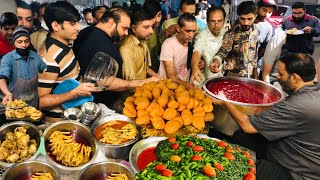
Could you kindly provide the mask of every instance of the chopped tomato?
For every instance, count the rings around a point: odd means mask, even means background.
[[[198,155],[195,155],[191,157],[191,160],[194,161],[199,161],[203,159],[202,157]]]
[[[166,169],[166,166],[162,164],[157,164],[155,167],[155,169],[156,171],[161,172]]]
[[[250,167],[249,170],[250,173],[256,174],[256,169],[254,167]]]
[[[243,153],[249,160],[250,156],[250,153],[248,151],[244,151]]]
[[[172,143],[176,141],[176,138],[172,137],[171,137],[167,140]]]
[[[230,147],[228,147],[226,151],[230,153],[234,153],[234,150]]]
[[[163,176],[170,177],[168,176],[173,176],[173,174],[171,170],[166,169],[162,171],[161,174]]]
[[[223,165],[219,163],[215,163],[214,166],[216,168],[220,170],[221,171],[225,170],[224,169]]]
[[[219,143],[218,141],[218,146],[225,147],[227,147],[228,144],[226,142],[222,141],[220,141]]]
[[[216,173],[213,167],[212,167],[208,165],[207,165],[203,167],[202,170],[203,174],[210,177],[216,177]]]
[[[245,175],[243,179],[244,180],[256,180],[256,176],[252,173],[249,173]]]
[[[255,162],[251,159],[250,159],[247,161],[249,165],[254,166],[255,164]]]
[[[192,150],[196,152],[203,152],[204,150],[205,149],[201,146],[197,145],[192,148]]]
[[[172,149],[177,150],[179,148],[179,144],[177,143],[173,143],[175,144],[172,144],[171,148],[172,146]]]
[[[191,147],[193,146],[193,142],[189,141],[186,143],[186,146]]]

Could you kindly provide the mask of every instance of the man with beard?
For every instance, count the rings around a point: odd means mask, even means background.
[[[193,88],[193,85],[189,83],[190,72],[187,68],[188,47],[188,43],[192,42],[195,36],[196,29],[197,27],[196,20],[194,16],[190,14],[184,14],[179,17],[178,22],[179,28],[177,29],[178,33],[177,35],[169,38],[165,40],[161,47],[160,60],[160,65],[158,73],[159,73],[160,77],[165,79],[169,78],[176,82],[185,86],[188,88]]]
[[[316,72],[315,63],[311,56],[303,53],[295,53],[284,56],[279,59],[278,69],[279,73],[277,76],[278,80],[282,87],[289,95],[286,100],[258,114],[250,116],[245,115],[229,102],[213,99],[214,104],[222,105],[226,108],[242,130],[234,132],[232,143],[236,143],[256,151],[256,156],[258,160],[256,164],[257,172],[257,179],[262,180],[311,179],[318,179],[320,176],[320,139],[315,137],[320,137],[319,125],[320,127],[320,87],[313,82]]]
[[[149,39],[146,42],[148,46],[150,54],[151,60],[151,67],[148,68],[150,68],[154,71],[157,72],[159,68],[160,61],[159,60],[160,48],[161,48],[159,40],[159,30],[158,28],[160,24],[160,22],[162,18],[161,9],[161,5],[155,0],[148,0],[144,3],[143,7],[150,15],[154,17],[153,22],[154,20],[153,27],[153,32]]]
[[[14,13],[10,12],[6,12],[1,15],[0,20],[0,59],[6,54],[11,51],[15,49],[14,43],[13,40],[13,32],[17,25],[18,25],[18,21],[17,17]]]
[[[220,71],[220,69],[216,67],[221,65],[226,60],[226,67],[225,76],[251,77],[258,79],[257,68],[257,49],[258,37],[259,33],[256,28],[254,22],[257,16],[257,6],[251,1],[245,1],[240,4],[237,9],[237,13],[239,17],[239,23],[235,25],[232,29],[225,34],[222,45],[219,51],[212,61],[209,66],[210,72],[216,73]]]
[[[80,70],[81,74],[84,75],[91,60],[94,55],[99,52],[103,52],[107,54],[117,61],[119,66],[119,70],[114,81],[108,89],[108,91],[104,91],[99,93],[94,93],[95,101],[103,103],[111,108],[119,96],[119,93],[113,91],[122,91],[142,85],[143,83],[158,80],[154,78],[149,78],[145,80],[134,80],[130,81],[122,80],[122,58],[119,51],[115,45],[116,42],[118,42],[126,36],[128,35],[128,31],[130,27],[130,18],[126,11],[120,8],[111,8],[105,12],[101,18],[101,20],[96,26],[92,26],[90,33],[86,34],[87,38],[79,45],[79,61],[81,69]]]
[[[148,40],[153,32],[153,25],[154,21],[152,20],[155,18],[148,13],[143,9],[137,9],[132,11],[131,20],[131,32],[120,44],[119,50],[123,60],[122,71],[124,80],[146,79],[147,75],[152,76],[158,76],[153,70],[149,68],[151,65],[151,59],[149,49],[145,41]]]
[[[314,46],[313,37],[318,37],[320,34],[320,23],[318,18],[307,14],[306,13],[305,7],[303,2],[295,2],[292,6],[292,16],[290,16],[283,21],[282,25],[282,29],[285,30],[293,30],[291,29],[295,28],[298,30],[302,30],[304,34],[298,35],[294,34],[296,33],[291,34],[287,34],[286,42],[282,48],[283,50],[282,54],[289,53],[298,52],[307,53],[311,55],[313,54],[314,50]]]

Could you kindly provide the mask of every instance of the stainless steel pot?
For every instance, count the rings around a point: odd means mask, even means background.
[[[68,131],[74,133],[78,135],[85,140],[92,149],[92,154],[89,161],[85,164],[81,166],[75,167],[68,167],[61,164],[51,159],[51,157],[47,155],[45,157],[48,162],[58,169],[61,174],[73,174],[78,172],[83,169],[87,166],[93,163],[94,159],[95,160],[98,153],[98,147],[90,131],[87,127],[80,123],[75,121],[60,121],[50,125],[45,131],[43,135],[45,142],[46,145],[48,144],[48,139],[53,132],[56,131]],[[46,146],[46,147],[46,151],[49,152],[50,151],[48,146]]]
[[[57,169],[50,165],[46,163],[39,161],[26,161],[24,162],[15,164],[5,171],[5,172],[2,177],[2,179],[7,180],[19,180],[26,177],[30,178],[31,175],[41,172],[42,173],[49,173],[53,176],[54,180],[60,180],[60,175]]]
[[[250,115],[256,114],[263,111],[276,104],[280,103],[285,100],[286,96],[284,92],[277,88],[272,85],[265,82],[253,79],[238,77],[222,77],[220,78],[213,79],[208,79],[204,84],[203,89],[210,95],[215,98],[232,103],[238,109],[245,114]],[[264,104],[257,104],[243,103],[230,100],[222,98],[214,94],[208,90],[208,86],[216,82],[222,81],[226,81],[229,80],[234,80],[239,81],[244,83],[248,83],[259,87],[264,93],[275,96],[277,100],[273,102]],[[238,125],[232,118],[225,108],[220,106],[215,106],[213,113],[215,114],[215,118],[212,123],[216,129],[225,134],[231,137],[235,131],[239,129]]]
[[[87,167],[81,171],[80,172],[77,177],[77,180],[92,180],[105,178],[112,173],[122,173],[127,175],[130,180],[132,180],[134,176],[132,172],[129,169],[129,168],[119,163],[111,162],[102,162],[94,164],[93,164]]]
[[[157,146],[158,143],[163,140],[167,139],[167,137],[148,137],[150,138],[143,139],[136,143],[132,148],[129,155],[129,161],[131,166],[135,172],[135,173],[139,173],[140,171],[139,166],[138,168],[137,161],[139,156],[144,150],[148,148]]]
[[[36,158],[38,156],[39,146],[40,148],[41,135],[39,129],[33,124],[28,122],[22,121],[15,121],[17,122],[12,122],[4,125],[0,127],[0,140],[1,142],[5,140],[6,134],[6,133],[11,132],[13,132],[15,128],[19,127],[23,127],[27,129],[27,134],[29,134],[30,138],[31,139],[35,139],[37,143],[37,152],[27,160],[32,160]],[[4,167],[5,168],[7,168],[13,165],[15,163],[8,163],[1,161],[0,160],[0,165]]]
[[[135,124],[131,119],[126,116],[118,114],[110,114],[112,115],[104,116],[100,116],[95,122],[92,127],[92,134],[95,134],[96,129],[100,126],[107,122],[114,120],[118,120],[125,121],[129,122],[135,125],[139,133],[138,134],[134,139],[125,143],[117,145],[110,144],[106,144],[101,142],[95,137],[95,139],[99,146],[103,151],[106,157],[116,159],[123,159],[125,160],[129,158],[129,153],[133,145],[140,139],[141,135],[141,131],[140,127]]]

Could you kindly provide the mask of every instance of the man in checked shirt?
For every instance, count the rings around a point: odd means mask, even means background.
[[[253,78],[258,79],[257,66],[257,61],[258,57],[257,52],[258,37],[259,33],[254,25],[254,21],[257,16],[257,6],[251,1],[245,1],[240,4],[237,9],[237,13],[239,17],[239,22],[230,30],[225,34],[222,45],[219,51],[215,57],[214,55],[212,62],[209,66],[210,71],[216,73],[220,71],[219,66],[226,61],[225,71],[224,76],[252,77]]]

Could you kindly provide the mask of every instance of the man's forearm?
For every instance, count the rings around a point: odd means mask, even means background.
[[[9,90],[5,79],[0,79],[0,88],[3,94],[6,95],[11,93]]]
[[[237,123],[245,133],[251,133],[249,134],[257,133],[257,131],[251,124],[249,120],[249,117],[245,114],[240,111],[232,104],[228,102],[225,102],[224,105],[228,111],[229,113],[232,117]]]
[[[53,109],[60,106],[62,104],[66,102],[76,98],[77,96],[72,90],[71,91],[61,94],[50,94],[44,95],[39,98],[40,100],[39,104],[39,108],[42,110],[46,110]]]
[[[199,69],[198,66],[200,61],[201,55],[198,51],[195,51],[192,56],[192,68],[193,70],[198,69]]]

